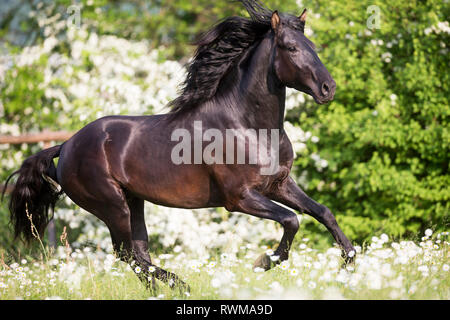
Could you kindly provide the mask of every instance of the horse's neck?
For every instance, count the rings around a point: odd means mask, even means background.
[[[279,129],[283,130],[283,125],[285,105],[286,91],[285,86],[281,84],[274,73],[272,61],[273,52],[272,47],[273,39],[268,35],[254,48],[248,59],[244,60],[238,67],[240,70],[239,74],[240,76],[239,91],[242,98],[243,105],[239,108],[243,114],[243,118],[247,123],[248,127],[256,128]]]
[[[195,111],[184,117],[183,122],[190,123],[192,119],[210,120],[217,125],[233,128],[238,127],[253,129],[279,129],[283,134],[283,127],[286,93],[286,87],[279,82],[272,68],[272,48],[273,38],[268,34],[262,41],[249,48],[238,64],[232,68],[223,79],[214,97],[199,106]]]

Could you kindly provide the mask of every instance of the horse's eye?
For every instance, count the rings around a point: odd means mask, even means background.
[[[289,50],[287,51],[294,52],[297,50],[295,46],[290,46],[287,48]]]

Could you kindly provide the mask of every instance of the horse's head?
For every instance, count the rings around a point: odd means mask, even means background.
[[[332,77],[319,58],[315,51],[315,46],[304,34],[304,28],[306,16],[306,8],[299,17],[285,16],[280,16],[276,10],[272,15],[271,20],[272,29],[274,33],[274,57],[273,64],[275,72],[279,80],[285,85],[311,95],[317,103],[322,104],[331,101],[335,95],[336,84]]]

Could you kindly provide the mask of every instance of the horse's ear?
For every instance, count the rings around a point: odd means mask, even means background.
[[[273,30],[277,32],[279,30],[281,23],[280,23],[281,21],[277,10],[273,12],[271,19],[271,25]]]
[[[305,25],[307,14],[307,9],[305,8],[302,13],[299,17],[300,23],[300,29],[304,34]]]
[[[307,22],[306,21],[307,13],[307,9],[305,8],[302,13],[299,17],[300,21],[303,23]]]

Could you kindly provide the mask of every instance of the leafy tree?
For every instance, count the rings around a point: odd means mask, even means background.
[[[377,232],[385,232],[396,237],[411,237],[428,227],[444,230],[448,225],[450,178],[448,173],[449,155],[449,64],[448,46],[450,30],[446,20],[449,15],[449,5],[439,1],[362,1],[348,2],[347,1],[305,1],[305,5],[318,15],[312,14],[309,23],[314,33],[311,38],[318,44],[319,55],[338,84],[334,102],[320,106],[308,102],[289,114],[289,119],[320,138],[319,144],[309,145],[310,153],[298,158],[295,164],[298,173],[307,172],[304,186],[312,197],[327,205],[336,213],[338,221],[350,238],[362,240]],[[380,11],[380,25],[378,29],[369,29],[366,22],[372,13],[366,10],[371,5],[376,5]],[[311,158],[311,153],[315,153],[328,162],[327,166],[318,170]]]

